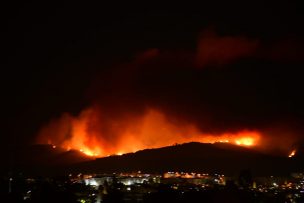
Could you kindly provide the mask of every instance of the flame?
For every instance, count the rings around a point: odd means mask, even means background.
[[[294,150],[287,156],[290,158],[295,156],[296,152],[296,150]]]
[[[254,141],[255,141],[253,137],[242,137],[236,140],[235,141],[236,144],[239,145],[251,146],[254,145]]]
[[[112,155],[121,155],[125,153],[135,152],[142,149],[163,147],[179,143],[179,144],[189,142],[215,143],[217,142],[234,144],[249,147],[257,145],[261,136],[259,132],[254,131],[244,130],[234,133],[211,134],[203,133],[194,125],[190,123],[182,123],[170,120],[166,115],[159,111],[154,109],[148,109],[143,116],[132,116],[128,115],[117,119],[105,119],[101,112],[97,109],[92,107],[82,112],[76,117],[65,114],[60,118],[51,122],[43,128],[42,128],[38,137],[38,143],[45,143],[50,142],[54,145],[62,147],[68,150],[75,149],[89,156],[102,157]]]

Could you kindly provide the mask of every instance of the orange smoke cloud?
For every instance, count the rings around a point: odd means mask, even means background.
[[[155,109],[147,109],[142,116],[127,115],[117,119],[104,119],[102,113],[99,108],[92,107],[81,112],[79,116],[75,117],[67,114],[62,115],[59,119],[52,121],[41,130],[38,137],[38,143],[47,143],[62,147],[68,150],[73,149],[79,150],[87,155],[101,157],[115,154],[119,155],[124,153],[133,152],[148,148],[155,148],[162,147],[178,143],[193,142],[191,141],[208,143],[221,142],[227,142],[238,145],[249,146],[257,145],[261,136],[259,132],[245,130],[235,133],[224,133],[219,135],[205,134],[195,126],[189,123],[183,123],[171,120],[163,113]]]

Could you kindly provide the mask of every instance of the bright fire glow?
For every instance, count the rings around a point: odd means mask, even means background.
[[[293,150],[289,155],[288,157],[290,158],[295,156],[296,152],[296,150]]]
[[[190,123],[184,122],[171,121],[169,117],[157,110],[153,109],[149,109],[142,115],[129,115],[114,119],[105,119],[98,108],[89,108],[76,117],[65,114],[60,118],[51,122],[42,129],[38,137],[38,143],[47,143],[62,147],[68,150],[75,149],[80,151],[89,156],[103,157],[110,155],[120,155],[127,153],[149,148],[155,148],[190,142],[215,143],[217,142],[234,144],[249,147],[257,145],[261,136],[260,132],[244,130],[238,132],[217,134],[209,134],[201,132],[196,126]]]
[[[254,145],[255,141],[255,138],[253,137],[240,137],[240,138],[235,140],[235,142],[237,145],[241,145],[250,146]]]

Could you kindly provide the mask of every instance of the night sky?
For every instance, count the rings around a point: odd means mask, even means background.
[[[1,6],[1,47],[2,51],[1,68],[1,145],[3,150],[20,145],[33,143],[40,128],[51,119],[58,117],[65,111],[75,116],[84,108],[93,104],[103,106],[105,115],[110,117],[121,116],[125,111],[139,113],[147,106],[155,107],[178,120],[184,120],[194,123],[206,132],[224,132],[245,128],[263,130],[280,139],[296,137],[298,141],[303,141],[304,102],[302,69],[304,64],[303,31],[303,7],[296,3],[259,3],[249,4],[229,1],[229,3],[204,3],[200,5],[138,5],[122,4],[110,5],[90,3],[72,3],[62,4],[31,3],[13,4]]]

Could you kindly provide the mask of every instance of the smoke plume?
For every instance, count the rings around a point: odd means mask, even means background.
[[[65,113],[59,118],[53,120],[41,129],[37,142],[44,143],[48,142],[68,149],[73,148],[85,151],[89,154],[102,156],[119,153],[132,152],[140,149],[158,147],[179,143],[192,141],[211,142],[230,142],[236,144],[264,146],[261,148],[268,148],[273,141],[284,148],[289,148],[302,139],[299,135],[302,131],[301,127],[303,113],[301,99],[299,95],[300,87],[299,82],[301,78],[295,64],[278,62],[275,54],[265,47],[261,41],[243,36],[220,36],[211,31],[206,31],[200,36],[197,51],[173,51],[152,49],[137,55],[134,60],[127,63],[115,65],[102,71],[96,75],[88,92],[90,103],[88,107],[75,116]],[[290,84],[283,82],[289,77],[295,78]],[[287,68],[294,70],[286,72]]]

